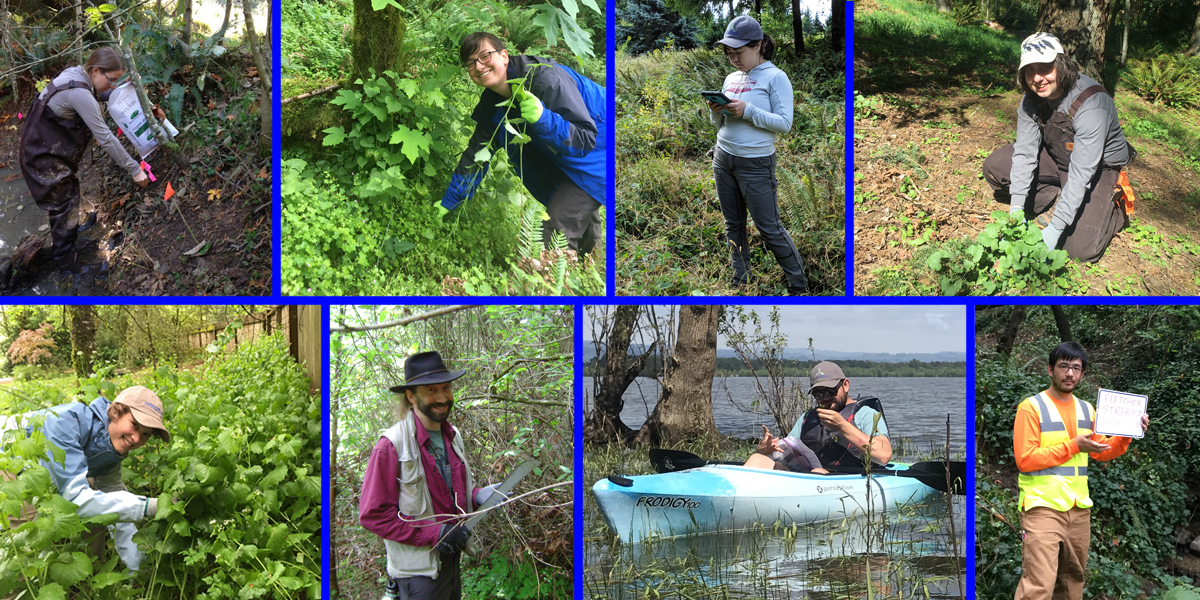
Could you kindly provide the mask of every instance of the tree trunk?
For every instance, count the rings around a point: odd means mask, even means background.
[[[78,37],[83,35],[85,27],[83,13],[83,2],[80,0],[75,5],[75,25],[76,29],[74,35]],[[84,46],[81,44],[76,56],[78,63],[76,64],[84,65],[83,48]]]
[[[678,331],[676,344],[666,361],[661,398],[634,440],[640,444],[671,445],[684,441],[714,441],[719,438],[713,417],[712,386],[715,367],[719,306],[691,306],[680,307]]]
[[[637,377],[657,344],[657,340],[638,358],[627,364],[630,341],[637,322],[640,307],[633,305],[622,305],[617,307],[612,327],[607,333],[603,356],[597,355],[597,364],[604,364],[604,370],[601,376],[599,389],[594,400],[594,412],[583,424],[583,438],[586,442],[603,445],[615,442],[626,443],[633,437],[634,431],[621,420],[620,414],[623,408],[623,393]]]
[[[798,57],[804,54],[803,21],[803,17],[799,0],[791,0],[793,34],[795,39],[795,50]]]
[[[72,364],[77,377],[83,379],[92,373],[92,360],[95,348],[95,307],[90,305],[73,305],[69,307],[70,319],[70,332],[72,347]]]
[[[1125,0],[1124,12],[1124,24],[1122,42],[1122,46],[1120,58],[1120,62],[1121,68],[1125,66],[1127,58],[1128,40],[1130,21],[1130,14],[1131,4],[1130,0]]]
[[[339,442],[337,417],[340,410],[340,392],[335,393],[331,391],[329,419],[330,427],[330,465],[337,474],[337,449]],[[330,591],[337,597],[342,597],[337,576],[336,552],[331,552],[329,556],[330,568]],[[331,516],[335,514],[338,479],[335,474],[330,483],[330,495],[327,501]],[[338,527],[330,527],[330,548],[337,548],[337,542],[335,537]],[[336,363],[335,372],[331,375],[334,382],[340,381],[342,360]]]
[[[1198,11],[1196,20],[1193,29],[1187,53],[1191,55],[1200,55],[1200,11]]]
[[[834,51],[844,50],[845,18],[845,3],[841,0],[832,0],[831,15],[829,22],[831,47]]]
[[[1017,333],[1026,316],[1027,309],[1025,305],[1018,305],[1013,307],[1013,311],[1010,315],[1004,329],[999,338],[996,349],[998,354],[1006,360],[1011,354]]]
[[[228,28],[232,10],[233,0],[227,0],[225,12],[222,24],[219,30],[212,38],[214,45],[222,39]],[[270,16],[268,16],[268,31],[271,23]],[[270,36],[268,34],[268,40],[270,40]],[[268,12],[271,10],[268,7]]]
[[[1054,316],[1060,339],[1060,342],[1072,341],[1072,337],[1070,329],[1070,323],[1066,316],[1062,307],[1058,305],[1051,305],[1051,309]]]
[[[353,84],[358,78],[369,79],[372,68],[376,76],[382,76],[384,72],[389,70],[399,73],[404,70],[404,62],[401,56],[401,50],[406,30],[406,24],[404,18],[396,8],[389,6],[377,12],[372,7],[372,0],[354,0],[354,17],[351,41],[352,71],[349,82]]]
[[[1066,53],[1078,63],[1082,72],[1097,80],[1102,80],[1106,27],[1112,6],[1109,0],[1042,0],[1037,16],[1036,31],[1050,31],[1056,33]]]
[[[9,2],[6,0],[0,6],[0,45],[3,45],[7,61],[10,66],[16,66],[11,49],[11,45],[8,39],[10,35],[8,8]],[[16,72],[10,75],[13,98],[13,102],[19,104],[20,100],[19,93],[19,76]]]
[[[258,73],[260,84],[260,111],[261,133],[259,142],[260,148],[269,150],[272,145],[272,123],[271,82],[272,78],[269,61],[260,48],[254,26],[250,0],[242,0],[246,29],[246,35]],[[271,20],[271,11],[270,6],[274,3],[268,3],[268,37],[269,33],[269,24]]]
[[[754,0],[754,11],[759,20],[761,20],[761,0]]]
[[[182,36],[183,42],[190,47],[193,27],[193,19],[192,0],[182,0],[185,2],[184,17],[184,28]]]
[[[952,12],[952,8],[950,0],[936,0],[936,7],[939,12],[946,13]]]

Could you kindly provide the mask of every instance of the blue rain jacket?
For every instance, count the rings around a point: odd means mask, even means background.
[[[118,553],[129,569],[137,570],[143,555],[131,539],[137,530],[132,523],[145,519],[148,505],[147,498],[125,491],[121,478],[120,463],[125,458],[115,451],[108,432],[109,419],[106,411],[111,401],[99,396],[89,404],[75,402],[24,414],[25,419],[39,415],[46,416],[41,430],[48,440],[65,452],[64,464],[56,463],[51,452],[40,463],[48,469],[52,481],[64,498],[78,506],[77,514],[82,517],[113,513],[118,514],[118,523],[111,526]],[[34,424],[29,424],[24,427],[27,436],[32,434]],[[87,480],[90,476],[96,480],[97,485],[94,489]]]
[[[543,205],[548,204],[560,182],[568,178],[601,204],[607,204],[605,179],[607,172],[607,103],[604,87],[547,57],[511,56],[507,71],[507,79],[519,79],[529,74],[525,87],[544,104],[543,114],[537,123],[515,125],[516,129],[530,136],[532,141],[526,144],[510,144],[513,135],[502,126],[506,108],[495,106],[507,99],[489,89],[484,90],[472,116],[478,124],[452,176],[451,182],[441,202],[443,207],[451,211],[474,193],[487,171],[487,163],[475,163],[475,154],[492,140],[492,148],[506,147],[512,164],[528,191]],[[512,106],[509,118],[520,118],[519,107]]]

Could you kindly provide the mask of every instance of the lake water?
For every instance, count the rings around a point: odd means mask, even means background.
[[[966,416],[965,404],[966,378],[886,378],[862,377],[850,379],[850,396],[877,396],[882,402],[887,419],[890,436],[908,438],[918,450],[927,452],[934,448],[943,448],[946,440],[946,418],[951,417],[951,451],[965,452]],[[737,405],[747,407],[760,396],[753,377],[716,377],[713,384],[714,419],[718,430],[724,434],[742,438],[761,438],[761,424],[767,424],[776,435],[780,435],[770,415],[747,412]],[[639,428],[656,404],[661,389],[656,379],[639,377],[624,393],[625,405],[621,415],[623,422],[634,429]],[[594,394],[594,380],[590,377],[583,377],[585,411],[591,411]],[[788,378],[789,385],[796,384],[807,390],[807,377]]]
[[[629,544],[616,543],[605,525],[590,491],[592,482],[611,473],[588,472],[585,467],[584,548],[584,596],[590,598],[691,598],[834,599],[867,597],[866,581],[873,581],[874,597],[959,598],[960,577],[966,561],[965,532],[966,497],[952,496],[952,517],[944,495],[936,494],[925,503],[867,517],[863,515],[819,523],[798,524],[794,537],[775,530],[767,523],[762,531],[712,533]],[[946,441],[946,418],[950,415],[952,452],[966,453],[965,378],[852,378],[851,395],[877,396],[882,400],[892,439],[907,438],[910,451],[939,453]],[[714,417],[720,433],[743,438],[759,437],[762,422],[775,430],[773,417],[744,410],[758,395],[753,378],[717,378],[713,385]],[[626,392],[622,420],[630,427],[639,428],[657,401],[660,386],[654,379],[640,378]],[[644,450],[624,450],[623,464],[644,464]],[[585,410],[591,410],[594,381],[584,377]],[[808,378],[794,378],[793,382],[806,386]]]

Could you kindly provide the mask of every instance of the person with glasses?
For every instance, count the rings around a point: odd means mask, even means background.
[[[67,68],[52,79],[35,99],[20,134],[19,161],[26,184],[39,208],[48,211],[53,255],[60,272],[77,274],[88,270],[80,261],[75,246],[78,233],[95,223],[95,212],[89,213],[82,226],[79,217],[80,184],[77,175],[84,150],[93,138],[142,188],[150,183],[139,162],[131,157],[106,124],[98,103],[104,101],[125,72],[124,61],[113,48],[101,47],[93,52],[84,65]]]
[[[440,219],[473,195],[488,170],[488,162],[475,160],[480,150],[507,148],[509,161],[531,195],[543,205],[550,219],[543,222],[543,241],[548,244],[555,230],[564,234],[569,247],[581,255],[589,253],[603,234],[598,212],[605,199],[607,164],[607,102],[604,88],[570,68],[548,58],[533,56],[509,56],[503,41],[488,32],[474,32],[460,42],[460,60],[471,81],[484,89],[472,115],[477,125],[441,199],[434,204]],[[513,143],[516,138],[528,136],[528,143]],[[511,107],[496,105],[515,99]]]
[[[1086,351],[1076,342],[1063,342],[1050,351],[1048,364],[1049,388],[1021,402],[1017,409],[1013,432],[1013,449],[1018,472],[1018,507],[1024,535],[1022,545],[1022,575],[1014,598],[1082,598],[1090,540],[1090,508],[1093,503],[1089,496],[1087,470],[1089,457],[1104,462],[1123,455],[1132,440],[1128,437],[1099,435],[1093,431],[1096,412],[1092,404],[1074,396],[1073,392],[1081,382],[1087,367]],[[1148,416],[1141,415],[1143,433],[1148,427]]]
[[[849,381],[837,364],[824,360],[810,370],[810,393],[817,402],[817,406],[803,414],[785,438],[775,438],[764,425],[764,436],[754,454],[747,459],[745,466],[757,468],[807,472],[825,473],[836,467],[861,467],[864,462],[864,448],[868,453],[871,462],[880,465],[887,464],[891,460],[892,451],[882,406],[878,398],[870,397],[850,398],[849,393]]]
[[[724,105],[709,101],[710,121],[717,129],[717,140],[712,163],[717,191],[730,247],[733,271],[732,282],[735,286],[747,286],[751,277],[750,246],[747,231],[747,212],[754,222],[766,246],[773,254],[785,274],[789,294],[802,294],[808,292],[808,282],[799,251],[780,220],[775,171],[777,156],[775,145],[777,136],[791,131],[795,100],[788,75],[771,62],[776,44],[753,17],[741,16],[730,21],[723,38],[716,43],[737,70],[726,77],[721,90],[730,101]]]

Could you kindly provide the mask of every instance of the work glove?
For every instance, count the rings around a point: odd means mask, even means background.
[[[434,207],[437,212],[436,217],[439,223],[443,221],[444,217],[451,211],[445,207],[442,200],[434,201]]]
[[[544,108],[542,102],[530,92],[522,88],[518,88],[517,100],[520,104],[520,110],[522,118],[529,123],[536,123],[541,118]]]
[[[145,506],[144,519],[147,520],[154,519],[157,513],[158,499],[156,498],[147,498]]]
[[[1049,250],[1055,250],[1063,231],[1052,225],[1042,230],[1042,235],[1043,241],[1047,246]]]
[[[500,493],[502,500],[507,500],[509,496],[497,491],[501,484],[494,484],[479,489],[475,495],[474,500],[476,506],[481,506],[495,493]]]
[[[450,555],[457,552],[461,552],[466,548],[468,541],[472,534],[470,530],[462,523],[452,524],[447,523],[442,525],[440,533],[440,540],[436,547],[439,553],[444,556]]]
[[[1023,204],[1014,203],[1010,205],[1010,216],[1020,216],[1024,221],[1024,212],[1025,212]]]
[[[456,209],[462,202],[470,197],[485,175],[485,170],[481,169],[464,176],[457,174],[452,175],[451,180],[440,202],[441,205],[447,212]]]
[[[138,571],[144,555],[132,538],[138,529],[131,523],[117,523],[112,526],[116,550],[121,560],[130,571]]]

